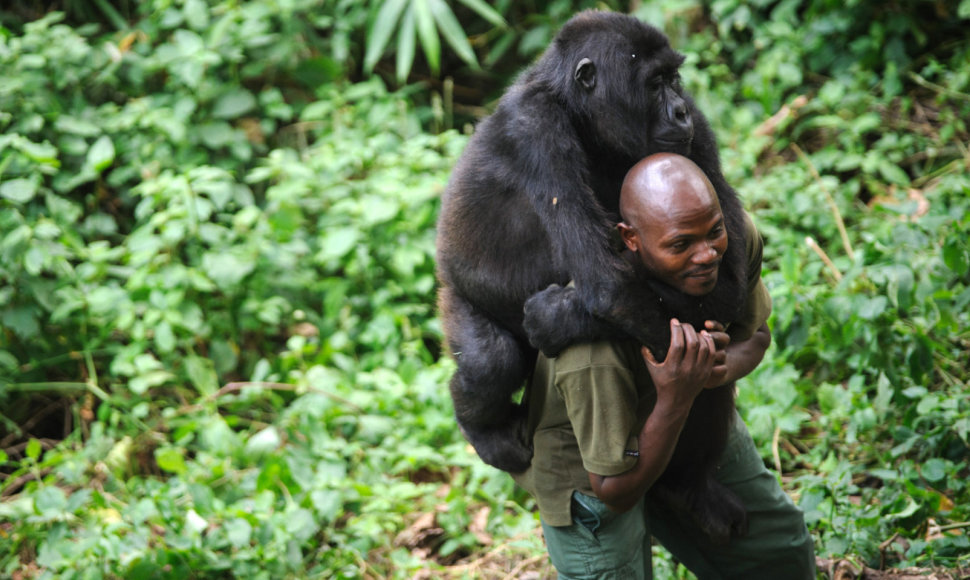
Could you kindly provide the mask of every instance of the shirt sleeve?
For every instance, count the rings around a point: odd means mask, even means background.
[[[758,328],[767,321],[772,309],[771,298],[761,278],[763,251],[763,240],[755,225],[749,215],[745,212],[745,229],[747,246],[748,268],[748,295],[745,309],[739,321],[731,325],[728,331],[732,338],[736,342],[745,340],[751,337]]]
[[[604,359],[566,369],[556,374],[557,387],[564,402],[586,471],[605,476],[617,475],[631,469],[636,463],[636,443],[638,396],[637,388],[633,374],[622,361],[620,353],[608,343],[602,343],[598,349],[600,354],[607,350],[606,356],[594,357]]]

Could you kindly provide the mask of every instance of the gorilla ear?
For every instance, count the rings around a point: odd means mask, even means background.
[[[589,58],[583,58],[577,65],[574,72],[574,80],[578,82],[587,90],[592,90],[596,84],[596,75],[595,66]]]

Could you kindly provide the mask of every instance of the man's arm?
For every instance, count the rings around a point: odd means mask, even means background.
[[[615,512],[628,511],[650,488],[665,470],[674,450],[694,399],[700,391],[697,385],[710,388],[734,381],[747,375],[760,363],[770,343],[771,335],[767,324],[763,324],[746,340],[731,344],[721,324],[712,321],[707,323],[708,329],[697,334],[690,325],[681,325],[675,320],[671,320],[671,347],[664,364],[657,364],[648,349],[643,348],[643,355],[657,391],[657,401],[638,436],[639,457],[633,469],[616,476],[589,475],[591,485],[598,498]]]
[[[591,485],[598,498],[614,511],[623,512],[633,507],[665,470],[673,453],[693,402],[704,386],[713,380],[717,348],[711,333],[705,330],[698,333],[689,324],[681,324],[675,318],[670,322],[671,336],[670,349],[663,363],[657,363],[649,349],[643,348],[642,353],[656,390],[657,400],[638,436],[639,457],[635,466],[629,471],[612,477],[589,473]]]

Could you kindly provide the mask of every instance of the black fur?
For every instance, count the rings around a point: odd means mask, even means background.
[[[494,113],[481,122],[456,166],[444,196],[438,226],[437,261],[440,286],[439,307],[447,342],[458,366],[450,386],[459,427],[484,461],[512,473],[528,468],[532,451],[525,429],[525,413],[511,401],[531,371],[536,353],[523,326],[525,303],[533,319],[554,319],[553,332],[531,337],[547,355],[575,341],[622,334],[634,337],[662,358],[669,342],[668,313],[658,306],[660,297],[640,280],[611,244],[618,215],[619,190],[626,173],[638,160],[658,151],[686,154],[705,172],[718,194],[731,241],[721,269],[737,280],[745,280],[743,230],[743,213],[737,195],[722,176],[713,132],[689,95],[680,88],[676,71],[685,57],[672,50],[664,33],[628,15],[591,11],[578,14],[564,26],[545,53],[506,91]],[[704,436],[724,444],[723,432]],[[560,288],[573,280],[575,288]]]

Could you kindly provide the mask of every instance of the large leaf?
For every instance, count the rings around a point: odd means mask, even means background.
[[[402,20],[398,38],[398,45],[396,57],[396,77],[398,81],[403,84],[406,80],[414,60],[416,45],[416,36],[414,15],[413,11],[407,11]]]
[[[115,148],[111,139],[106,136],[101,136],[89,149],[87,155],[87,164],[96,171],[101,172],[108,168],[115,161]]]
[[[384,2],[368,33],[364,64],[364,70],[369,73],[373,71],[374,67],[380,59],[394,31],[405,4],[406,0],[389,0]]]
[[[427,61],[433,75],[438,75],[440,71],[441,50],[439,37],[430,5],[430,0],[414,0],[409,8],[414,11],[417,28],[418,36]]]
[[[478,63],[475,54],[464,30],[449,6],[442,0],[429,0],[430,8],[441,33],[447,42],[462,60],[474,68],[478,68]]]
[[[503,28],[507,28],[508,24],[500,13],[495,10],[483,0],[458,0],[464,5],[474,11],[486,20],[499,27]]]
[[[3,182],[0,186],[0,197],[21,204],[29,202],[35,195],[38,189],[38,184],[32,179],[22,178],[18,178]]]

